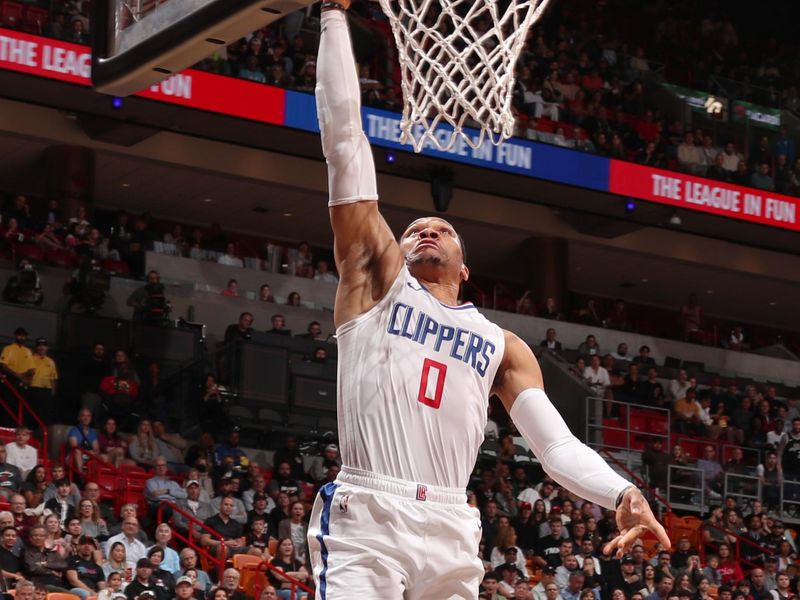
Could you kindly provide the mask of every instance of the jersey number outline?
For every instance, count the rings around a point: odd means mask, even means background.
[[[427,358],[423,362],[418,399],[419,402],[434,409],[440,408],[445,380],[447,371],[447,365]],[[429,383],[431,371],[435,371],[436,381],[432,396],[429,392]]]

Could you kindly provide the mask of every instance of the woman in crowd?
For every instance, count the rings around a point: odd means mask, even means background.
[[[173,548],[169,547],[169,543],[173,537],[173,533],[168,523],[162,523],[156,528],[155,535],[155,544],[148,551],[158,548],[162,549],[163,557],[159,567],[170,572],[173,576],[177,577],[181,571],[179,554]]]
[[[517,549],[517,555],[516,565],[524,574],[526,567],[526,558],[522,549],[517,546],[517,534],[513,527],[507,526],[498,529],[490,555],[490,562],[493,569],[497,569],[501,565],[506,562],[505,557],[505,549],[512,547]]]
[[[272,565],[277,567],[283,571],[287,576],[304,583],[308,580],[309,575],[302,563],[295,558],[295,548],[291,538],[284,538],[279,540],[276,556],[272,560]],[[292,585],[288,578],[275,571],[270,570],[267,574],[270,583],[278,589],[278,597],[284,600],[289,600],[292,596],[291,589]],[[307,594],[299,589],[294,597],[298,600],[307,600]]]
[[[154,467],[158,452],[156,440],[153,434],[151,422],[147,419],[142,419],[139,423],[136,434],[129,444],[129,449],[130,457],[140,466],[147,468]]]
[[[47,475],[45,467],[41,465],[36,465],[28,474],[21,488],[21,492],[25,498],[27,507],[30,508],[35,508],[44,502],[44,493],[48,486]]]
[[[656,568],[651,564],[648,563],[644,565],[642,572],[642,585],[640,592],[646,597],[647,597],[654,593],[656,588]]]
[[[175,584],[175,578],[172,573],[161,566],[164,558],[164,550],[158,546],[152,546],[147,553],[147,557],[152,567],[151,581],[162,593],[164,598],[171,598],[174,596]]]
[[[70,549],[68,544],[64,538],[59,518],[57,515],[51,513],[45,517],[43,524],[45,528],[45,540],[44,545],[46,549],[53,550],[59,554],[62,558],[66,558],[70,553]]]
[[[78,515],[83,535],[88,535],[100,541],[108,540],[109,534],[107,524],[101,516],[100,508],[98,504],[92,500],[85,498],[81,500],[78,509]]]
[[[126,440],[120,436],[117,427],[117,421],[112,417],[107,417],[98,436],[101,458],[117,467],[123,464],[128,464],[132,465],[136,463],[126,458],[128,450],[128,444]]]
[[[135,569],[135,565],[126,559],[126,550],[125,545],[121,542],[115,542],[108,552],[108,559],[103,565],[103,571],[107,580],[113,572],[121,575],[123,588],[132,581]]]

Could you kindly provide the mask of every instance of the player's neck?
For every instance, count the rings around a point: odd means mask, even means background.
[[[460,287],[460,283],[431,281],[424,278],[418,278],[418,281],[440,302],[446,305],[455,306],[458,304],[458,298]]]

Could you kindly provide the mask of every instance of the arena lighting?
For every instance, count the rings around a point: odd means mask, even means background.
[[[385,161],[387,165],[393,165],[396,161],[396,155],[392,152],[391,151],[387,151],[385,155]]]
[[[682,220],[681,218],[678,214],[677,210],[676,210],[669,219],[669,225],[677,227],[682,225]]]
[[[120,97],[116,96],[112,98],[111,104],[113,109],[118,110],[122,108],[123,104],[123,99]]]
[[[628,199],[625,205],[625,212],[630,215],[631,214],[636,210],[636,204],[632,199]]]

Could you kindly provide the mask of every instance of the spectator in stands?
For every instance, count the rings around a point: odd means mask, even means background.
[[[775,191],[782,194],[786,194],[790,193],[791,185],[791,166],[789,163],[785,154],[778,154],[776,160],[773,178],[774,181]]]
[[[791,430],[788,434],[782,447],[781,462],[783,474],[787,480],[800,480],[800,417],[795,417],[792,421],[792,426]]]
[[[274,296],[272,295],[270,286],[264,283],[259,290],[259,300],[265,302],[275,302]]]
[[[176,499],[175,503],[182,511],[189,514],[199,521],[203,522],[214,514],[214,510],[209,503],[201,500],[201,489],[200,482],[194,479],[188,479],[185,483],[185,497]],[[189,530],[189,523],[186,517],[180,511],[173,513],[173,522],[177,531],[186,537]],[[196,533],[199,534],[200,528],[195,526]]]
[[[67,520],[75,515],[76,505],[72,503],[71,490],[71,482],[66,478],[54,481],[56,492],[56,496],[50,499],[45,502],[44,508],[50,511],[58,517],[62,529],[65,529]]]
[[[317,321],[313,321],[309,323],[307,329],[307,333],[303,334],[298,334],[297,337],[307,339],[318,341],[325,341],[326,337],[323,335],[320,323]]]
[[[285,461],[291,465],[291,474],[294,479],[302,480],[305,475],[304,460],[299,448],[298,438],[294,435],[287,435],[283,446],[277,449],[273,458],[273,464],[278,465]]]
[[[98,592],[106,587],[105,576],[102,568],[94,561],[94,552],[96,548],[96,543],[94,538],[88,535],[81,535],[78,541],[78,550],[77,554],[69,557],[67,561],[66,576],[66,581],[70,589],[70,593],[74,594],[85,600],[90,596],[97,595]]]
[[[273,557],[272,564],[280,569],[288,576],[305,583],[308,579],[309,575],[302,563],[296,560],[295,555],[295,549],[291,538],[284,538],[279,540],[275,558]],[[289,600],[291,593],[291,584],[287,578],[275,571],[269,571],[267,574],[270,583],[278,588],[278,597],[284,600]],[[306,592],[298,592],[298,598],[303,599],[307,598]]]
[[[545,302],[545,304],[539,316],[542,318],[554,320],[563,320],[563,315],[561,311],[560,311],[556,302],[554,298],[548,297]]]
[[[198,559],[196,550],[190,547],[186,547],[181,550],[180,555],[180,563],[183,575],[192,570],[196,571],[197,577],[193,584],[195,591],[203,594],[203,598],[211,588],[211,581],[208,574],[197,566]]]
[[[743,160],[739,160],[736,170],[730,175],[730,181],[736,185],[745,186],[750,186],[751,175],[747,167],[747,163]]]
[[[234,479],[229,473],[222,476],[219,481],[218,490],[216,496],[210,500],[210,505],[213,513],[220,512],[220,507],[224,500],[229,499],[233,502],[234,508],[230,515],[231,518],[244,525],[247,521],[247,512],[243,503],[239,498],[235,496],[235,490],[238,479]]]
[[[28,444],[31,434],[30,429],[24,426],[18,426],[15,430],[15,442],[10,442],[5,445],[7,460],[8,463],[15,466],[19,469],[21,477],[26,478],[29,472],[37,465],[38,459],[38,453],[36,448]]]
[[[533,299],[530,291],[526,290],[523,294],[521,298],[517,301],[516,308],[517,314],[529,315],[531,316],[535,315],[535,309]]]
[[[673,403],[682,398],[685,398],[687,392],[691,387],[687,371],[684,369],[680,369],[678,373],[677,379],[671,380],[668,386],[667,395],[668,400]]]
[[[687,389],[684,397],[677,400],[674,404],[673,408],[675,421],[674,424],[676,430],[682,433],[690,433],[701,436],[705,434],[705,427],[701,420],[701,407],[696,398],[697,394],[694,388]]]
[[[24,576],[21,571],[22,567],[22,563],[20,557],[22,546],[17,534],[16,529],[9,525],[4,527],[0,531],[0,573],[7,583],[9,589],[13,589],[19,582],[24,580]]]
[[[118,434],[116,420],[112,417],[107,417],[101,430],[98,435],[98,441],[102,459],[117,467],[123,464],[134,465],[135,462],[126,458],[128,446],[127,441]]]
[[[229,432],[227,441],[220,443],[216,450],[216,462],[221,465],[228,458],[231,462],[230,467],[237,470],[245,465],[247,458],[243,449],[239,446],[240,440],[240,430],[238,426],[234,426]]]
[[[25,499],[22,495],[16,494],[12,494],[9,499],[10,510],[12,517],[12,522],[8,524],[14,526],[20,539],[23,540],[27,539],[30,528],[39,522],[35,515],[30,515],[26,513],[26,504]]]
[[[10,499],[17,496],[22,499],[23,509],[25,504],[23,497],[17,495],[22,486],[22,477],[19,468],[7,461],[7,452],[5,446],[0,445],[0,498]]]
[[[201,537],[201,544],[217,555],[221,544],[225,544],[227,555],[244,554],[261,555],[260,551],[251,548],[245,545],[243,524],[232,517],[235,506],[234,499],[231,495],[220,498],[218,514],[211,516],[204,522],[206,526],[217,532],[222,537],[222,541],[204,530]]]
[[[45,586],[49,592],[67,592],[62,583],[64,573],[68,566],[66,560],[60,556],[56,550],[45,548],[46,531],[44,525],[33,525],[28,535],[28,543],[25,547],[23,554],[23,573],[36,585],[40,584]]]
[[[306,517],[304,505],[303,501],[296,501],[291,504],[290,511],[290,517],[281,521],[277,531],[279,539],[286,538],[290,538],[293,542],[295,549],[295,558],[301,563],[305,564],[307,552],[306,541],[306,536],[308,528],[308,524],[305,519]]]
[[[324,480],[327,474],[328,469],[332,466],[336,466],[341,467],[341,460],[337,444],[329,444],[324,449],[321,456],[314,457],[308,471],[308,475],[311,480],[315,482],[320,482]]]
[[[162,321],[167,314],[169,302],[166,298],[164,287],[160,280],[160,275],[156,270],[152,270],[147,273],[147,283],[133,291],[127,301],[127,305],[133,308],[133,320],[157,323]]]
[[[44,502],[44,493],[48,485],[46,469],[41,465],[36,465],[28,474],[20,489],[25,498],[27,507],[32,508],[37,507]]]
[[[637,364],[631,364],[621,386],[615,386],[614,393],[615,399],[632,403],[643,403],[647,401],[646,393],[647,389],[644,382],[640,381],[638,368]]]
[[[153,583],[160,589],[164,598],[171,598],[174,596],[175,582],[175,578],[171,572],[163,567],[164,551],[162,547],[155,545],[150,548],[147,553],[147,557],[152,567],[152,574],[149,580]]]
[[[702,175],[706,169],[703,163],[701,151],[696,145],[693,133],[686,133],[682,142],[677,149],[677,157],[679,170],[692,174],[698,175]]]
[[[703,311],[702,307],[698,304],[696,293],[690,293],[687,300],[687,303],[681,306],[680,311],[684,340],[697,342],[702,340],[702,331]]]
[[[729,179],[730,172],[725,168],[724,163],[725,155],[722,153],[717,153],[712,163],[706,169],[705,177],[715,180],[724,182]]]
[[[136,431],[136,435],[131,439],[129,446],[129,452],[132,459],[140,466],[147,468],[154,467],[159,453],[155,437],[153,434],[151,422],[147,419],[141,419],[138,424]]]
[[[717,458],[715,446],[709,444],[704,446],[703,451],[703,456],[697,462],[697,468],[703,472],[704,476],[704,483],[708,493],[714,498],[718,497],[722,490],[724,471]]]
[[[758,164],[757,168],[750,177],[750,185],[755,188],[770,191],[775,191],[775,182],[773,178],[770,174],[770,163],[766,162]]]
[[[611,384],[608,371],[600,365],[600,356],[596,354],[591,357],[590,365],[586,367],[583,377],[587,385],[591,388],[594,395],[599,398],[605,398],[607,390]]]
[[[77,515],[81,521],[81,532],[99,541],[105,541],[109,536],[107,524],[102,515],[100,506],[97,502],[87,498],[80,500],[77,511]]]
[[[217,600],[221,598],[225,598],[228,600],[246,600],[244,594],[238,591],[237,592],[241,575],[236,569],[228,568],[223,573],[222,581],[214,594],[213,598]],[[224,591],[226,595],[221,597],[218,594],[219,591]]]
[[[586,337],[585,341],[580,344],[578,348],[578,353],[583,356],[588,356],[592,357],[596,355],[599,357],[600,353],[600,348],[595,336],[590,334]]]
[[[763,463],[758,465],[757,472],[761,486],[761,498],[768,510],[780,510],[781,487],[783,482],[783,470],[776,452],[769,450],[766,455],[766,459]]]
[[[92,411],[87,408],[82,408],[78,414],[77,424],[69,430],[67,440],[68,447],[72,452],[71,458],[75,466],[81,474],[84,472],[84,467],[86,462],[89,458],[89,453],[93,453],[97,457],[100,453],[100,447],[98,433],[91,427],[92,417]]]
[[[638,356],[634,357],[633,360],[634,363],[642,365],[655,366],[655,361],[650,355],[650,348],[646,345],[642,345],[639,350]]]
[[[258,56],[251,54],[246,57],[246,66],[241,68],[238,73],[238,77],[261,83],[266,83],[266,77],[259,67],[259,61]]]
[[[146,499],[150,505],[151,515],[155,518],[160,503],[165,501],[173,503],[179,499],[183,499],[187,497],[186,491],[175,481],[168,476],[168,466],[167,459],[163,456],[158,456],[155,460],[154,466],[155,470],[154,476],[147,480],[144,493]],[[167,520],[171,517],[172,513],[171,507],[164,505],[162,509],[164,514],[164,519]]]
[[[135,564],[125,558],[125,545],[121,542],[115,542],[108,551],[108,560],[103,563],[103,574],[111,587],[111,576],[116,575],[120,577],[122,582],[126,585],[130,583],[133,579],[133,572],[136,566]]]
[[[662,438],[656,436],[645,449],[642,455],[642,464],[649,476],[649,485],[654,488],[662,490],[666,490],[667,474],[668,466],[670,462],[670,455],[664,450]]]
[[[136,560],[135,578],[125,587],[124,592],[128,600],[170,600],[164,594],[162,589],[153,582],[151,578],[153,570],[150,560],[146,557]]]
[[[319,260],[317,263],[314,278],[315,280],[327,283],[338,283],[339,279],[337,275],[330,270],[330,266],[327,260]]]
[[[266,331],[271,334],[291,336],[291,330],[285,328],[285,319],[284,315],[280,314],[276,314],[271,317],[272,328]]]
[[[28,390],[28,401],[35,412],[46,423],[52,423],[54,414],[53,407],[53,399],[56,394],[56,385],[58,381],[58,369],[54,360],[47,355],[49,347],[46,338],[37,338],[34,352],[30,359],[30,386]]]
[[[557,334],[555,328],[547,328],[546,335],[545,339],[540,342],[540,347],[545,348],[553,352],[558,353],[562,351],[562,347],[561,342],[556,339]]]
[[[728,173],[728,177],[738,170],[740,161],[744,158],[737,152],[733,143],[729,142],[725,146],[723,154],[723,167]]]
[[[137,572],[138,570],[138,564],[142,559],[146,560],[147,551],[145,545],[136,537],[140,534],[139,522],[135,515],[136,508],[133,504],[133,511],[124,516],[122,522],[122,532],[108,539],[106,545],[108,553],[113,548],[115,543],[119,542],[124,546],[126,560],[137,563]]]
[[[223,296],[230,297],[239,297],[240,295],[238,284],[238,281],[235,279],[230,279],[227,283],[226,287],[221,292]]]
[[[288,295],[286,305],[296,307],[301,307],[301,298],[298,292],[293,291]]]

